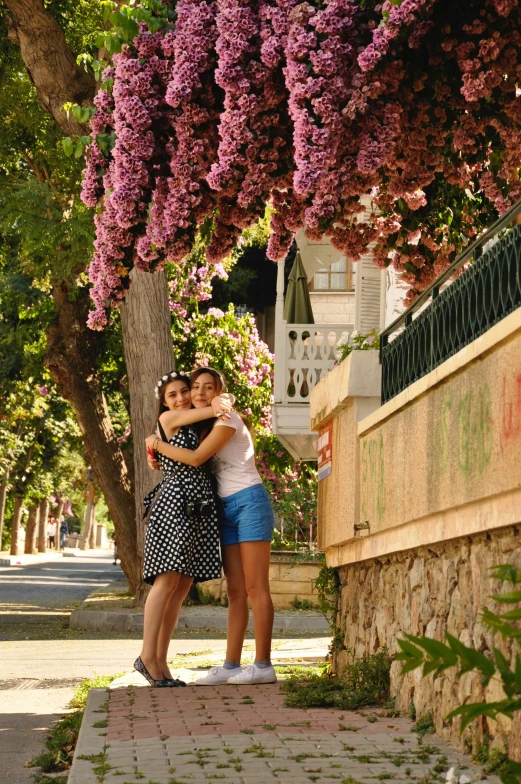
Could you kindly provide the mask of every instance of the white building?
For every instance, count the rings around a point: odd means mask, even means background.
[[[392,320],[401,309],[403,291],[391,292],[396,287],[391,272],[380,271],[373,262],[371,252],[354,264],[333,248],[326,238],[320,243],[310,243],[301,231],[297,236],[297,243],[308,278],[315,325],[288,324],[283,318],[284,302],[284,260],[278,261],[277,294],[275,313],[275,358],[273,420],[273,431],[296,460],[315,460],[317,456],[316,433],[310,432],[309,395],[311,390],[325,374],[331,370],[337,360],[337,347],[346,341],[353,332],[365,334],[375,328],[379,330]]]

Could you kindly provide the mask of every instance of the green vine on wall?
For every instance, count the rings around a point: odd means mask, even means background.
[[[330,627],[332,640],[330,648],[330,654],[345,649],[342,630],[337,625],[337,620],[341,595],[341,587],[339,570],[335,568],[324,565],[320,571],[318,576],[314,581],[314,586],[317,591],[320,610],[328,622]]]

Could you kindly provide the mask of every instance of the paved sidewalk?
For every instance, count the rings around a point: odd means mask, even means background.
[[[290,784],[312,781],[327,782],[337,780],[345,784],[376,783],[385,779],[407,782],[441,782],[448,767],[455,767],[457,776],[464,773],[468,782],[482,780],[499,784],[497,777],[482,775],[480,769],[470,764],[467,757],[431,734],[421,742],[411,730],[411,722],[406,719],[375,718],[380,711],[351,712],[329,709],[296,709],[284,707],[279,684],[260,686],[187,687],[179,689],[123,688],[110,691],[100,689],[91,691],[68,784],[211,784],[215,780],[245,784],[259,784],[278,780]]]

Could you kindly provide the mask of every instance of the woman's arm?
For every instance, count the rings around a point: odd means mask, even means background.
[[[167,443],[162,441],[155,436],[151,436],[146,439],[147,447],[159,452],[172,459],[193,466],[200,466],[213,456],[229,441],[235,432],[234,428],[227,426],[221,426],[219,427],[214,427],[211,432],[196,450],[191,450],[173,446]]]
[[[225,418],[232,407],[230,402],[219,397],[212,399],[212,404],[203,408],[198,408],[170,411],[163,412],[160,417],[161,424],[166,431],[170,431],[180,427],[213,418],[222,414]]]

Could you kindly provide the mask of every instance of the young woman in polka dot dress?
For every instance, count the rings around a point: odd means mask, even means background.
[[[221,576],[217,517],[213,492],[208,475],[203,468],[183,464],[159,454],[158,459],[163,472],[163,480],[145,499],[145,510],[153,504],[147,526],[144,557],[144,580],[153,586],[145,603],[143,647],[134,667],[154,686],[183,686],[183,682],[173,678],[167,664],[168,649],[182,603],[192,583],[217,578]],[[196,410],[192,408],[190,392],[190,378],[174,371],[157,382],[156,393],[159,397],[158,420],[169,445],[188,450],[196,450],[199,444],[199,436],[193,425],[198,422],[224,415],[230,410],[230,404],[222,399]],[[206,501],[204,509],[196,507],[202,501]]]
[[[196,685],[272,683],[277,679],[270,657],[274,613],[269,584],[270,548],[274,524],[274,517],[270,499],[255,465],[253,439],[243,419],[232,410],[227,419],[220,418],[212,423],[212,429],[196,450],[183,449],[160,441],[154,437],[147,438],[147,445],[162,454],[192,466],[199,466],[212,458],[212,469],[217,480],[218,508],[221,548],[229,603],[226,659],[222,667],[213,667],[206,677],[195,681]],[[191,389],[192,403],[196,408],[209,406],[225,391],[225,380],[219,372],[211,368],[199,368],[191,374]],[[255,663],[241,669],[240,660],[249,616],[248,597],[252,602],[256,648]]]

